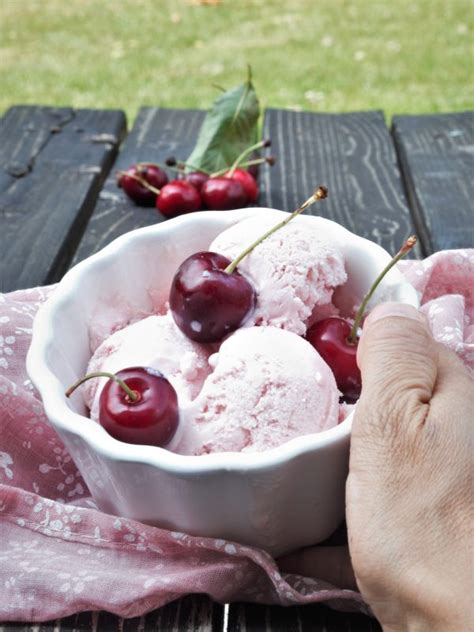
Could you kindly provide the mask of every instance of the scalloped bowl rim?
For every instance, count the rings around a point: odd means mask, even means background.
[[[145,464],[176,475],[199,474],[215,472],[220,470],[245,472],[277,467],[290,460],[350,437],[354,409],[342,423],[327,430],[294,438],[277,447],[261,452],[250,453],[232,452],[212,453],[207,455],[193,456],[182,455],[154,446],[128,444],[117,440],[110,436],[101,425],[74,411],[67,404],[63,387],[46,360],[48,347],[54,343],[54,333],[52,325],[53,314],[62,308],[63,304],[76,299],[81,278],[103,262],[111,259],[124,250],[131,248],[136,240],[158,233],[174,233],[184,223],[205,220],[211,222],[222,219],[222,211],[205,211],[179,217],[157,224],[133,230],[117,238],[101,250],[79,263],[66,273],[51,296],[39,310],[34,320],[32,340],[27,356],[27,372],[42,398],[46,415],[53,426],[78,436],[99,455],[112,460]],[[251,215],[257,210],[277,210],[261,207],[226,211],[226,216],[240,221]],[[385,250],[377,244],[355,234],[333,221],[321,218],[358,240],[362,240],[386,254]]]

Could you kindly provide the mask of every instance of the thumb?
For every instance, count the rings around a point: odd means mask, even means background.
[[[395,303],[385,303],[376,307],[366,320],[359,344],[357,358],[362,377],[362,391],[359,404],[361,408],[377,414],[357,416],[361,423],[380,424],[385,425],[385,421],[393,424],[399,421],[409,420],[428,411],[422,411],[430,401],[437,378],[438,349],[423,315],[412,306]]]

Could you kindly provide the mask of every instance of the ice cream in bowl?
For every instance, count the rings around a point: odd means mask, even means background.
[[[234,211],[194,213],[126,234],[69,271],[36,317],[27,363],[28,373],[43,399],[46,415],[63,440],[101,510],[186,533],[225,539],[266,549],[275,556],[326,539],[344,518],[344,493],[353,409],[341,390],[340,381],[307,334],[332,315],[351,319],[374,280],[392,258],[380,246],[353,234],[332,221],[302,214],[268,237],[238,262],[235,272],[251,287],[248,304],[223,295],[221,323],[212,318],[202,295],[193,296],[195,265],[203,267],[206,287],[210,284],[206,256],[183,268],[183,262],[197,253],[214,253],[232,262],[258,237],[289,216],[273,209],[248,208]],[[118,376],[127,369],[146,371],[124,378],[145,408],[149,396],[157,422],[150,433],[148,412],[130,432],[129,417],[115,418],[114,401],[129,413],[133,403],[109,374]],[[383,279],[367,308],[390,299],[418,306],[417,293],[394,267]],[[67,398],[64,392],[86,374],[106,374],[87,380]],[[229,325],[241,309],[241,319]]]

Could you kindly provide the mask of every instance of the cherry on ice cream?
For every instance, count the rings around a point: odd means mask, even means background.
[[[171,313],[177,325],[186,336],[195,341],[202,342],[216,342],[221,340],[227,335],[241,326],[254,308],[256,296],[254,288],[247,279],[237,271],[237,264],[265,239],[281,228],[315,202],[327,197],[327,188],[319,187],[310,198],[283,220],[274,226],[247,248],[232,262],[222,255],[210,252],[201,252],[191,255],[181,264],[172,281],[169,300]],[[234,181],[225,178],[229,183]]]
[[[96,377],[110,377],[101,393],[99,403],[99,421],[109,434],[118,440],[132,444],[149,445],[162,447],[169,443],[177,429],[179,421],[178,401],[176,391],[167,379],[157,370],[144,367],[131,367],[119,371],[115,374],[104,372],[90,373],[71,386],[65,393],[68,398],[78,386],[87,380]]]
[[[377,277],[361,304],[352,325],[346,319],[338,317],[332,317],[324,319],[314,324],[306,333],[306,338],[320,354],[333,371],[337,385],[345,400],[350,403],[355,402],[360,395],[362,385],[361,374],[356,362],[358,339],[358,333],[369,301],[383,278],[394,265],[413,248],[417,241],[416,236],[410,236],[399,251]]]
[[[205,343],[221,340],[224,336],[238,328],[253,309],[255,301],[255,292],[248,280],[236,271],[230,274],[226,270],[231,263],[229,259],[217,253],[207,252],[199,252],[188,257],[180,266],[173,280],[169,299],[171,312],[176,323],[186,336],[192,340]]]
[[[338,387],[348,403],[353,403],[358,399],[361,389],[361,374],[356,362],[357,344],[347,342],[351,332],[351,325],[347,320],[337,317],[330,317],[316,323],[306,332],[306,338],[331,368]]]

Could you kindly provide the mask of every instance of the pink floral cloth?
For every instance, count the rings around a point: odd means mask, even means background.
[[[222,603],[238,600],[285,605],[325,602],[341,610],[366,612],[367,608],[357,592],[339,589],[324,582],[301,576],[280,573],[275,561],[266,552],[224,540],[194,537],[145,525],[131,520],[104,514],[97,510],[79,473],[56,433],[48,424],[40,400],[25,372],[25,356],[30,342],[32,323],[37,309],[55,288],[37,288],[0,296],[0,620],[40,621],[66,616],[82,610],[106,610],[125,617],[138,616],[189,593],[206,593]],[[435,337],[455,351],[470,368],[474,369],[474,250],[440,252],[423,261],[407,261],[400,264],[402,271],[420,293],[422,303]]]

